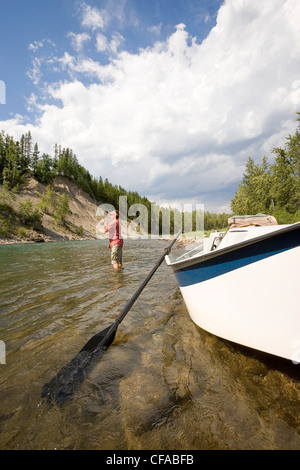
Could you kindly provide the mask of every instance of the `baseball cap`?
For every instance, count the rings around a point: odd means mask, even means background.
[[[109,213],[111,214],[109,215],[119,217],[119,212],[116,210],[115,210]]]

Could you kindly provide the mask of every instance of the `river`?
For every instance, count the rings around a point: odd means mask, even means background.
[[[80,387],[71,398],[60,406],[41,397],[42,388],[67,363],[71,360],[91,337],[111,324],[151,270],[169,243],[157,240],[126,240],[123,252],[124,264],[121,271],[115,272],[111,266],[107,240],[86,241],[0,246],[0,340],[5,349],[5,363],[0,364],[0,449],[5,450],[211,450],[300,450],[300,368],[289,362],[253,351],[220,339],[200,329],[190,319],[172,271],[163,262],[119,327],[114,342],[88,373]],[[230,301],[230,292],[224,302]]]

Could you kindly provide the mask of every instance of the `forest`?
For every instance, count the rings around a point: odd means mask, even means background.
[[[293,223],[300,220],[300,126],[299,124],[294,135],[289,135],[286,139],[286,144],[284,148],[276,147],[272,151],[275,157],[273,162],[269,163],[266,156],[263,157],[261,163],[256,163],[252,157],[249,156],[245,169],[242,181],[234,197],[231,202],[231,208],[234,214],[244,215],[260,213],[274,215],[279,224],[289,223]],[[299,117],[296,121],[300,121]]]

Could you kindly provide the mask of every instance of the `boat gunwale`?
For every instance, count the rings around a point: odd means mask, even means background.
[[[254,237],[249,239],[238,242],[224,248],[218,248],[212,251],[205,253],[199,253],[199,255],[193,257],[178,261],[171,261],[168,255],[165,257],[167,265],[172,267],[175,271],[186,268],[194,264],[203,262],[223,255],[254,244],[267,239],[279,236],[290,231],[297,230],[300,226],[300,221],[293,224],[288,224],[283,227],[273,231],[260,235]],[[232,231],[241,231],[233,227]],[[242,228],[245,230],[246,226]]]

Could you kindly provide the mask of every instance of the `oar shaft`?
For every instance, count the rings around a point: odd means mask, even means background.
[[[182,231],[181,229],[175,236],[170,245],[165,249],[164,253],[157,262],[156,264],[138,289],[127,304],[123,309],[115,321],[116,327],[119,325],[133,305],[145,287],[165,258],[166,255],[170,252],[172,247],[181,233]]]
[[[118,327],[118,326],[125,317],[128,312],[134,304],[143,290],[163,261],[166,255],[170,252],[173,245],[176,241],[180,234],[181,234],[182,230],[180,230],[176,235],[169,246],[165,250],[163,254],[152,269],[151,271],[134,294],[130,300],[125,306],[114,322],[109,329],[106,334],[101,340],[101,344],[105,345],[107,343]]]

